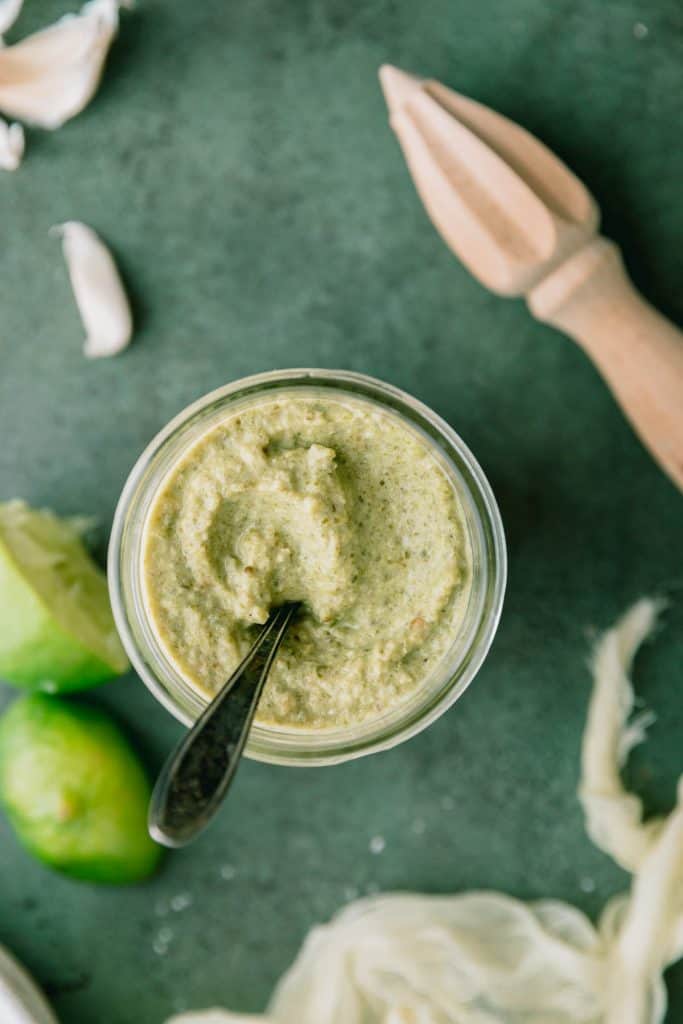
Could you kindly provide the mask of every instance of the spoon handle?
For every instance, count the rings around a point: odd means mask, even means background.
[[[157,842],[170,847],[182,847],[197,836],[213,818],[224,797],[236,771],[256,709],[272,663],[298,605],[289,603],[272,612],[253,646],[239,666],[169,757],[156,783],[151,800],[148,820],[150,833]]]

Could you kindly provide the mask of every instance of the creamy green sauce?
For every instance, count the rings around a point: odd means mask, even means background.
[[[259,724],[317,729],[345,726],[376,717],[411,695],[443,658],[460,628],[470,587],[471,555],[459,501],[447,474],[426,441],[395,416],[359,399],[290,394],[277,398],[265,398],[231,414],[198,441],[170,472],[148,516],[144,541],[144,584],[149,611],[164,650],[191,685],[210,697],[243,657],[272,607],[292,599],[305,603],[278,655],[258,709]]]

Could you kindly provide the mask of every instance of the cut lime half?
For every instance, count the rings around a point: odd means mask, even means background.
[[[23,501],[15,500],[0,504],[0,678],[21,687],[55,693],[83,689],[126,671],[129,664],[117,634],[110,606],[105,575],[94,563],[83,544],[78,521],[61,519],[48,510],[33,510]]]

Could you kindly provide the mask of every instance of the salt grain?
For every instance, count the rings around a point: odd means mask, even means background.
[[[170,904],[172,911],[176,912],[180,912],[191,906],[193,902],[193,898],[191,894],[187,892],[183,892],[173,897]]]
[[[173,930],[167,927],[162,927],[158,932],[153,942],[153,949],[156,954],[163,957],[168,951],[169,946],[173,938]]]
[[[635,39],[640,40],[645,39],[649,33],[649,29],[645,24],[641,22],[636,22],[633,27],[633,34]]]
[[[596,888],[595,880],[587,876],[581,878],[579,882],[579,886],[582,892],[586,893],[590,893],[594,892]]]
[[[235,878],[236,874],[236,870],[234,866],[229,864],[226,864],[221,867],[220,872],[221,878],[226,881],[229,881]]]
[[[386,844],[385,839],[379,835],[372,838],[369,845],[370,852],[375,855],[379,855],[385,850]]]

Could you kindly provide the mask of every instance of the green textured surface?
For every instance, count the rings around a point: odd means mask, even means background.
[[[47,983],[64,1024],[159,1024],[172,1009],[220,1002],[245,1011],[260,1008],[311,923],[327,918],[352,892],[394,888],[442,891],[494,886],[523,897],[560,896],[594,914],[627,879],[586,840],[575,795],[579,743],[588,693],[586,629],[606,626],[638,594],[666,586],[677,596],[667,631],[639,660],[641,692],[661,714],[648,745],[635,757],[633,777],[652,810],[669,807],[681,766],[683,627],[681,498],[641,449],[591,366],[572,344],[530,319],[523,306],[487,295],[454,260],[426,221],[387,123],[375,69],[384,60],[429,73],[519,119],[558,150],[591,186],[603,208],[606,231],[623,244],[637,283],[670,315],[683,321],[681,92],[683,88],[683,18],[679,0],[557,0],[366,0],[204,0],[144,0],[126,17],[99,96],[85,113],[56,134],[31,132],[23,170],[0,177],[0,495],[100,517],[102,553],[118,493],[135,457],[154,432],[189,401],[221,383],[250,372],[293,365],[339,366],[372,373],[410,390],[447,417],[478,455],[499,497],[510,546],[510,586],[500,632],[487,664],[465,698],[428,732],[391,753],[333,769],[296,771],[245,763],[222,820],[195,847],[170,857],[156,882],[114,893],[55,877],[26,857],[0,822],[0,937]],[[89,364],[80,354],[81,332],[51,223],[79,218],[99,229],[117,251],[134,297],[139,328],[132,350],[119,359]],[[156,766],[180,730],[133,677],[99,690],[94,699],[116,710]],[[62,0],[29,0],[13,38],[64,11]],[[671,1023],[683,1019],[683,968],[670,972]],[[169,901],[182,893],[193,899],[185,911],[164,913]],[[173,929],[165,956],[153,950],[161,927]],[[368,852],[373,835],[386,837],[382,855]]]

